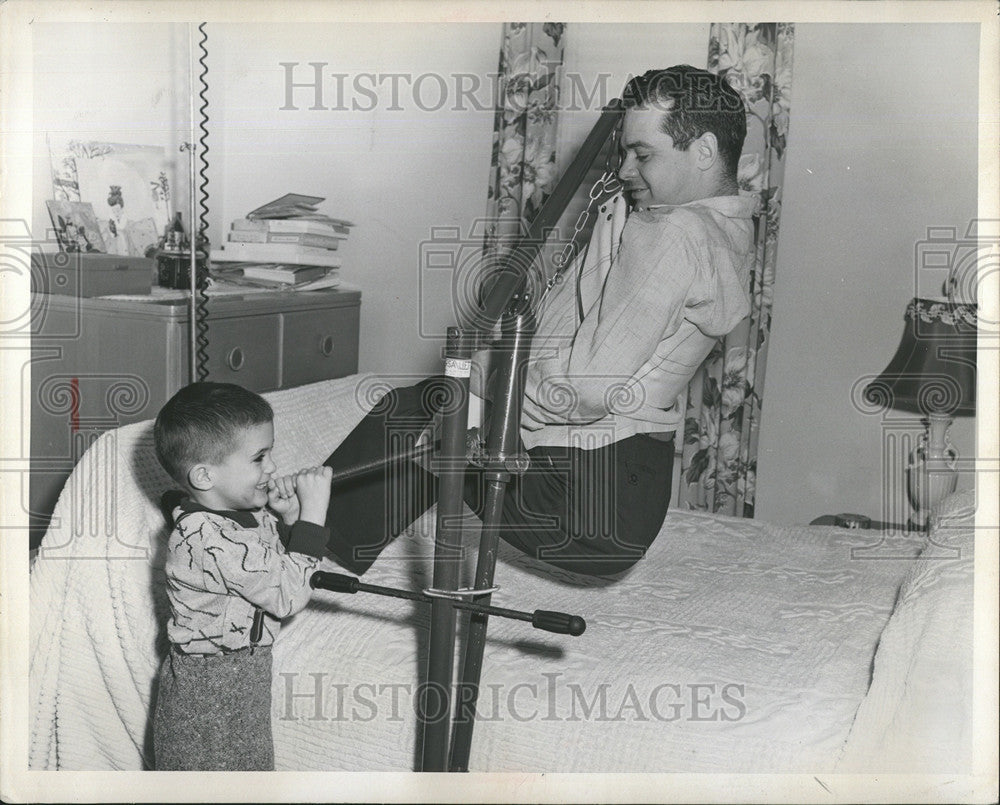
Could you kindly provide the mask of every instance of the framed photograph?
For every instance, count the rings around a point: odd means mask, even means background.
[[[163,147],[109,142],[70,140],[63,144],[48,143],[53,180],[53,195],[56,200],[88,202],[92,205],[108,254],[143,256],[151,246],[155,246],[171,217],[171,184],[167,174],[171,172]]]
[[[83,202],[63,201],[47,201],[46,204],[60,248],[66,252],[106,252],[105,244],[92,204]]]

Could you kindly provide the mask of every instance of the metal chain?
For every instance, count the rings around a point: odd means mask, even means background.
[[[553,262],[556,269],[548,280],[544,289],[538,300],[539,304],[556,284],[560,283],[565,272],[574,258],[578,240],[590,219],[597,202],[601,198],[618,192],[621,188],[621,184],[617,176],[617,172],[609,169],[591,186],[589,193],[589,200],[586,208],[582,210],[576,221],[572,236],[561,252],[554,257]]]

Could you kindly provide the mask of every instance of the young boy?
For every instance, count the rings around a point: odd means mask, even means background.
[[[161,667],[153,724],[155,769],[194,770],[271,770],[274,764],[271,730],[271,647],[282,619],[305,608],[311,594],[310,577],[324,553],[329,534],[325,526],[332,471],[328,467],[305,469],[293,476],[274,477],[276,467],[270,456],[273,445],[273,410],[263,398],[236,385],[202,382],[182,388],[160,411],[153,430],[159,461],[184,490],[163,496],[173,521],[165,569],[171,614],[167,630],[171,648]]]

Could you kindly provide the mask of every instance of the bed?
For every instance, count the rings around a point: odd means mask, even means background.
[[[564,772],[585,771],[723,772],[884,771],[962,772],[971,766],[973,494],[965,491],[944,502],[928,538],[898,537],[827,527],[790,527],[678,510],[671,511],[648,556],[621,579],[587,579],[546,567],[511,550],[501,550],[493,604],[518,609],[551,609],[583,614],[589,625],[581,637],[547,634],[515,621],[491,619],[470,767],[474,771]],[[91,446],[69,479],[32,568],[30,583],[30,767],[34,769],[137,770],[151,767],[150,717],[156,670],[166,647],[162,563],[166,527],[156,501],[171,484],[153,457],[150,421],[107,432]],[[288,622],[274,647],[273,732],[278,770],[413,770],[419,757],[415,706],[427,650],[428,607],[420,602],[318,591],[309,607]],[[284,469],[321,462],[358,421],[386,380],[361,375],[267,394],[275,409],[275,462]],[[433,509],[393,542],[363,581],[417,590],[430,586]],[[467,546],[476,545],[476,521],[469,515]],[[341,570],[329,559],[323,569]]]

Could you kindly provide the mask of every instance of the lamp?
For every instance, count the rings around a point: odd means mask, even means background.
[[[924,414],[928,422],[928,431],[920,435],[917,445],[910,454],[908,468],[908,486],[911,502],[916,511],[911,520],[918,528],[925,528],[930,510],[956,488],[958,454],[947,434],[955,415],[975,414],[977,305],[916,298],[909,303],[906,312],[907,323],[898,349],[882,373],[865,388],[864,395],[868,402],[884,407]]]

